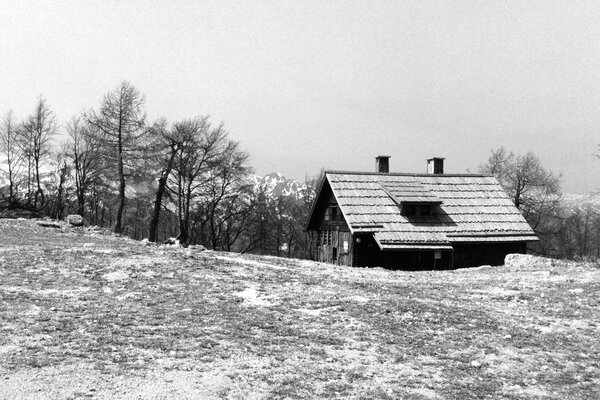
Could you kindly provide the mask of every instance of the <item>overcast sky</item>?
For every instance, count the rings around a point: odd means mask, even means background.
[[[230,133],[251,154],[251,162],[259,175],[277,171],[297,180],[318,173],[321,168],[372,171],[376,154],[391,155],[390,168],[392,172],[425,172],[427,156],[445,156],[447,173],[475,170],[493,148],[504,146],[516,152],[535,151],[546,167],[563,175],[563,191],[575,192],[600,191],[600,161],[592,156],[600,142],[600,1],[279,1],[10,1],[0,0],[0,114],[12,109],[19,119],[32,111],[38,94],[44,96],[62,124],[85,108],[97,107],[103,95],[126,79],[145,94],[149,119],[164,116],[170,122],[208,113],[216,124],[222,120]]]

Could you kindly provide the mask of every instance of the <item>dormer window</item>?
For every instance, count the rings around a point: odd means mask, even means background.
[[[401,210],[402,214],[406,216],[432,216],[432,204],[416,204],[404,203]]]

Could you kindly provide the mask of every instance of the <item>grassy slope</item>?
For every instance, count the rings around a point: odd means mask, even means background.
[[[161,246],[148,246],[126,239],[66,229],[43,228],[30,221],[0,220],[0,398],[227,398],[231,399],[290,398],[412,398],[416,399],[467,398],[513,399],[526,398],[597,398],[600,385],[600,268],[525,258],[505,267],[439,272],[397,272],[378,269],[357,269],[268,257],[244,257],[226,253],[204,252]]]

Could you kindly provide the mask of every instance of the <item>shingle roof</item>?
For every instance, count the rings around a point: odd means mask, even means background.
[[[345,172],[326,172],[326,178],[334,194],[347,223],[353,233],[368,232],[374,234],[374,238],[382,249],[400,249],[409,246],[421,247],[426,246],[446,247],[455,242],[492,241],[530,241],[537,240],[535,234],[494,177],[479,175],[388,174]],[[406,203],[440,204],[434,208],[434,215],[422,217],[409,217],[401,214],[399,204]]]

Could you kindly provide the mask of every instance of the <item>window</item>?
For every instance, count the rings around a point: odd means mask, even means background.
[[[338,218],[338,210],[337,206],[332,206],[331,205],[330,210],[331,221],[336,221]]]
[[[328,246],[332,244],[332,232],[328,230],[323,230],[325,231],[321,231],[321,239],[320,241],[322,246]]]
[[[406,216],[432,216],[432,206],[429,204],[404,204],[402,207],[402,214]]]
[[[426,216],[428,216],[432,214],[432,209],[431,205],[419,205],[418,208],[417,215]]]
[[[326,209],[324,219],[326,221],[337,221],[341,219],[341,213],[340,213],[337,205],[331,205]]]
[[[410,204],[404,204],[402,208],[402,213],[407,216],[412,216],[416,215],[416,205]]]

